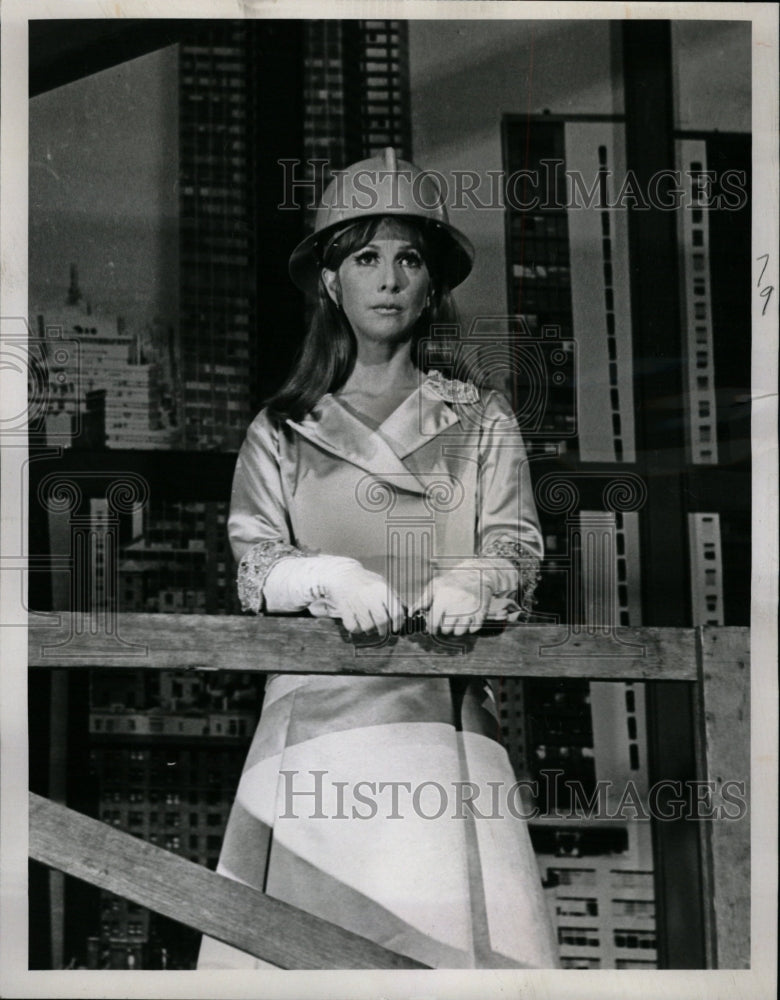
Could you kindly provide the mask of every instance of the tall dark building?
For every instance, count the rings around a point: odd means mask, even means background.
[[[320,161],[309,175],[315,184],[315,196],[309,201],[312,208],[334,169],[342,169],[351,163],[371,156],[387,146],[393,146],[401,158],[411,157],[407,24],[402,21],[316,21],[305,22],[304,45],[304,157],[306,161]]]
[[[367,20],[358,22],[360,41],[362,101],[360,127],[364,156],[370,156],[387,146],[393,146],[401,157],[411,158],[411,132],[408,51],[408,25],[406,21]]]
[[[251,417],[250,404],[251,357],[257,322],[257,293],[254,260],[255,238],[254,195],[255,179],[254,156],[256,101],[253,89],[248,85],[252,71],[250,28],[245,22],[213,21],[179,45],[180,274],[179,329],[180,376],[179,395],[184,431],[184,446],[189,449],[236,449]]]

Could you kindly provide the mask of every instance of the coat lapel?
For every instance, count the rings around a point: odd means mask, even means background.
[[[447,399],[447,385],[464,385],[434,378],[429,375],[421,384],[387,419],[378,429],[373,431],[343,406],[330,394],[325,395],[311,412],[299,422],[288,420],[287,424],[303,437],[324,450],[381,478],[397,484],[409,492],[426,493],[426,476],[416,473],[402,460],[459,421],[456,405]]]
[[[430,379],[426,379],[417,390],[408,397],[388,418],[379,429],[383,435],[392,445],[397,455],[403,459],[458,422],[459,418],[455,408],[437,393]]]
[[[333,455],[383,479],[408,483],[408,489],[413,492],[424,493],[426,488],[407,468],[382,434],[377,431],[372,431],[329,394],[322,398],[314,409],[299,422],[288,420],[288,425],[304,438]]]

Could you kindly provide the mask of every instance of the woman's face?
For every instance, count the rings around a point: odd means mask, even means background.
[[[401,341],[409,334],[424,309],[430,284],[429,272],[420,252],[401,230],[382,224],[367,244],[348,254],[337,270],[323,269],[322,276],[329,295],[336,304],[341,306],[357,338],[376,342]]]

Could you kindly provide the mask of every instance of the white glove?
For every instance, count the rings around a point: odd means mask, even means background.
[[[433,577],[422,596],[409,611],[410,616],[420,611],[425,611],[428,630],[431,634],[438,630],[443,634],[451,633],[458,636],[479,630],[487,617],[494,594],[515,591],[519,583],[519,573],[507,559],[468,559],[449,570],[444,571]]]
[[[396,593],[382,576],[366,569],[357,561],[350,558],[325,555],[306,557],[286,557],[276,562],[268,573],[263,588],[266,610],[270,612],[289,612],[306,608],[314,615],[340,618],[348,632],[386,631],[388,626],[398,632],[405,618],[404,608]]]

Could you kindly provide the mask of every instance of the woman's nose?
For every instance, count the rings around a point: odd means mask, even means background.
[[[385,291],[398,291],[401,287],[401,272],[394,262],[390,261],[385,263],[381,266],[379,278],[380,290]]]

